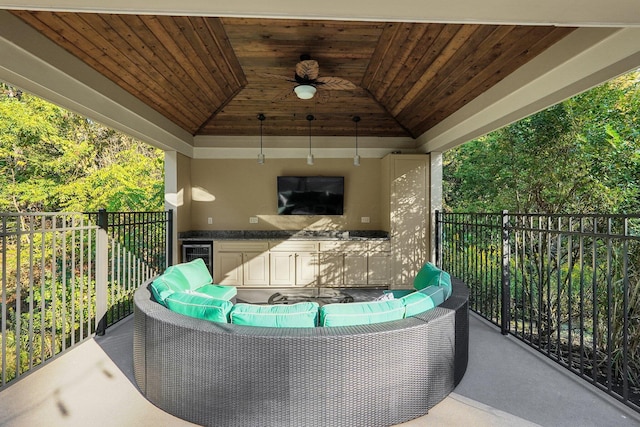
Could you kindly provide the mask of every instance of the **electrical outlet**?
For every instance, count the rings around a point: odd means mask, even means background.
[[[213,223],[213,219],[212,217],[208,217],[207,222],[209,223],[207,224],[211,224]]]
[[[250,217],[249,219],[249,223],[253,224],[257,224],[258,222],[258,217]]]
[[[361,223],[370,223],[370,217],[361,217]]]

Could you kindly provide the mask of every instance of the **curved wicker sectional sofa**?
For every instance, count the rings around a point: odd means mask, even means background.
[[[166,412],[197,424],[215,426],[386,426],[401,423],[421,416],[450,393],[463,377],[468,361],[468,292],[465,284],[453,279],[453,294],[440,306],[415,316],[390,322],[355,326],[303,328],[269,328],[210,322],[178,314],[157,303],[146,286],[137,290],[134,297],[134,376],[140,389],[147,399]]]

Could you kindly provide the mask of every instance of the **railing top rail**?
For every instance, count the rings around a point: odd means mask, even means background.
[[[472,213],[454,213],[442,213],[437,219],[439,223],[487,229],[503,229],[527,232],[541,232],[559,235],[587,236],[597,238],[611,238],[631,240],[636,240],[640,238],[640,214],[627,215],[619,214],[520,214],[496,213],[492,214]]]
[[[120,215],[139,214],[164,214],[168,212],[169,212],[169,210],[165,210],[163,211],[133,211],[121,212],[107,211],[105,212],[109,215]],[[96,214],[100,212],[101,211],[93,211],[89,212],[84,212],[84,214]]]
[[[506,212],[509,216],[530,217],[539,217],[562,218],[601,218],[624,219],[640,219],[640,213],[628,214],[615,214],[593,213],[574,214],[558,213],[520,213]],[[492,216],[490,215],[500,216],[504,214],[500,212],[450,212],[438,211],[439,214],[448,215],[461,215],[484,216]]]
[[[81,212],[0,212],[0,217],[21,217],[50,216],[81,216],[85,214]]]

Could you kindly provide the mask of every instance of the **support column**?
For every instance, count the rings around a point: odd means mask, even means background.
[[[432,263],[436,263],[436,216],[435,218],[436,212],[442,210],[443,202],[443,164],[442,159],[443,157],[441,152],[431,152],[430,155],[430,210],[430,249],[430,259]]]

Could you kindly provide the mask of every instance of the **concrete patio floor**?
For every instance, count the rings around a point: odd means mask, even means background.
[[[472,313],[470,319],[470,349],[468,369],[461,383],[451,395],[431,410],[429,414],[401,425],[405,427],[432,426],[592,426],[596,427],[613,426],[620,427],[640,425],[640,415],[534,352],[512,337],[502,336],[497,328]],[[0,393],[0,426],[186,426],[192,424],[176,418],[155,407],[138,392],[133,379],[132,352],[132,336],[133,318],[131,316],[107,330],[106,336],[90,339],[27,376]]]

